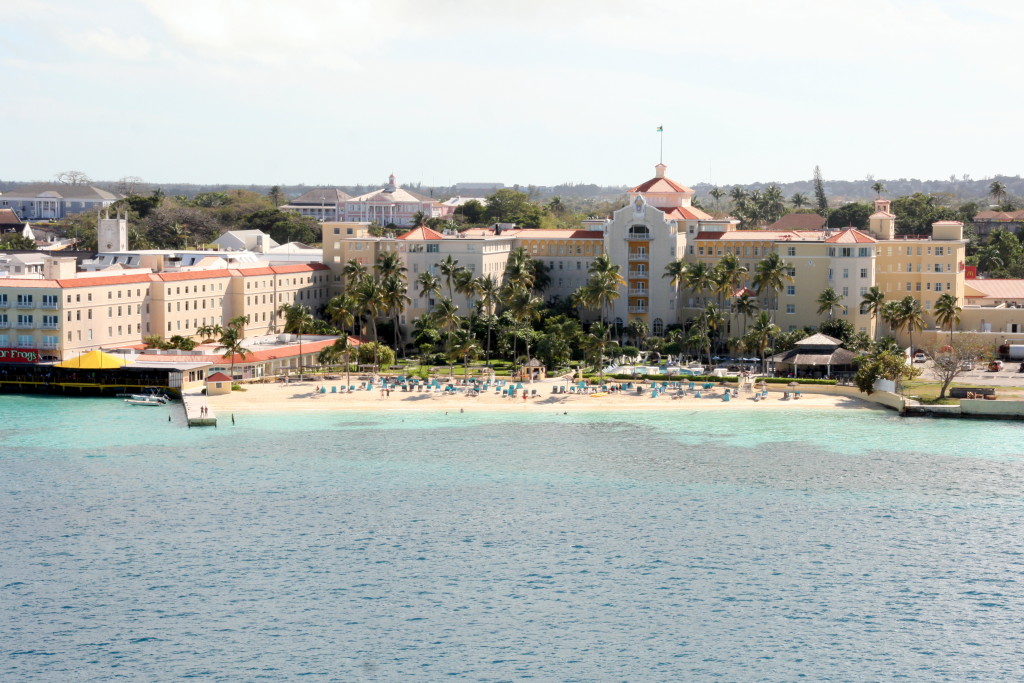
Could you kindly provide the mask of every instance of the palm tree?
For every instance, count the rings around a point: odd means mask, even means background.
[[[747,267],[743,265],[735,254],[727,253],[719,262],[716,266],[718,273],[719,293],[727,293],[730,299],[734,296],[735,292],[746,278],[748,271]],[[720,306],[723,304],[720,300]]]
[[[367,316],[373,333],[374,349],[374,370],[378,367],[379,355],[379,344],[376,321],[385,307],[383,286],[372,278],[366,277],[358,285],[354,293],[358,310]]]
[[[891,300],[883,303],[880,309],[879,315],[881,319],[889,328],[893,335],[897,335],[904,325],[903,310],[899,301]]]
[[[880,198],[881,194],[886,191],[884,184],[880,181],[875,181],[871,186],[871,190],[876,192],[876,196]]]
[[[490,359],[491,341],[493,324],[501,292],[501,288],[496,278],[493,275],[489,274],[480,278],[480,284],[478,293],[481,299],[481,309],[487,316],[486,363],[489,368]]]
[[[599,379],[603,383],[603,367],[605,351],[608,346],[618,346],[617,342],[609,339],[610,330],[605,327],[602,323],[595,323],[591,325],[590,330],[581,340],[581,346],[586,356],[590,357],[594,362],[594,368],[599,371]]]
[[[633,318],[626,327],[627,332],[634,341],[637,347],[643,347],[643,342],[649,334],[649,328],[646,322],[640,318]]]
[[[610,311],[612,305],[621,295],[621,288],[625,283],[616,266],[615,270],[591,275],[588,281],[586,299],[591,302],[593,306],[599,309],[602,324],[606,323],[607,318],[606,314]]]
[[[746,333],[748,319],[758,311],[759,306],[756,298],[744,291],[735,300],[733,307],[734,312],[743,317],[743,333],[744,337]]]
[[[450,362],[450,375],[453,376],[454,370],[454,360],[452,356],[452,335],[454,330],[459,327],[461,320],[458,314],[458,308],[449,298],[442,298],[433,312],[435,318],[443,329],[447,331],[446,352]]]
[[[720,208],[720,201],[726,194],[723,190],[718,187],[714,187],[709,192],[709,194],[715,201],[716,210]]]
[[[765,289],[772,292],[773,304],[772,308],[773,312],[778,309],[777,302],[778,292],[782,289],[785,283],[794,280],[788,273],[789,267],[776,252],[771,252],[768,256],[758,262],[753,279],[754,288],[759,297]]]
[[[524,247],[517,247],[510,252],[505,269],[505,277],[510,285],[516,286],[528,289],[533,289],[535,280],[535,272],[530,255]]]
[[[439,264],[439,269],[441,276],[445,278],[449,295],[448,299],[453,299],[454,295],[453,286],[454,281],[462,269],[458,265],[458,260],[453,258],[450,253]]]
[[[378,255],[375,266],[378,279],[382,281],[393,275],[397,275],[405,273],[406,269],[402,262],[401,258],[397,251],[381,251]]]
[[[278,308],[278,313],[285,315],[284,333],[297,334],[299,347],[298,366],[300,378],[301,378],[303,369],[302,336],[311,332],[315,324],[315,320],[307,306],[300,304],[292,304],[284,303]]]
[[[861,308],[861,313],[869,314],[875,323],[875,336],[877,339],[878,333],[878,328],[877,321],[885,301],[885,293],[877,286],[872,286],[862,295]]]
[[[343,284],[346,289],[350,286],[357,286],[362,279],[367,276],[368,269],[356,259],[350,259],[343,267],[341,272],[343,279]]]
[[[539,308],[542,302],[540,298],[533,295],[531,291],[517,286],[511,290],[507,302],[507,308],[513,319],[521,325],[528,327],[533,320],[539,318]],[[524,340],[526,348],[525,353],[528,362],[529,359],[529,338],[527,335]],[[512,355],[515,357],[515,348]]]
[[[329,300],[325,310],[327,316],[330,321],[345,333],[354,325],[355,315],[358,305],[355,299],[351,294],[338,294]]]
[[[1005,184],[998,180],[995,180],[990,184],[988,193],[997,204],[1002,204],[1006,197],[1006,188]]]
[[[669,262],[665,267],[665,271],[662,276],[664,278],[670,278],[670,283],[674,290],[676,295],[677,303],[676,307],[678,308],[678,301],[680,289],[686,282],[687,263],[682,257]]]
[[[953,327],[961,321],[959,315],[962,310],[957,304],[957,299],[952,293],[944,293],[937,299],[934,310],[934,315],[941,328],[949,326],[950,336],[950,346],[953,342]]]
[[[913,297],[908,295],[899,301],[902,312],[903,325],[907,328],[909,337],[909,345],[912,351],[914,350],[913,341],[913,333],[915,329],[919,331],[923,330],[925,326],[922,307],[920,301]]]
[[[807,197],[804,193],[797,192],[793,194],[790,200],[795,209],[799,209],[805,206],[809,206],[809,201]]]
[[[460,294],[466,297],[469,316],[470,327],[472,328],[474,316],[474,298],[479,294],[482,278],[474,278],[471,270],[465,269],[461,269],[457,274],[455,284],[455,292]]]
[[[685,281],[688,288],[702,298],[704,293],[713,289],[715,285],[713,270],[707,263],[701,262],[690,265],[685,274]]]
[[[208,342],[220,337],[223,333],[223,328],[218,324],[210,324],[201,326],[196,329],[196,335],[200,337],[204,340],[204,343]]]
[[[423,272],[417,277],[416,282],[419,288],[419,294],[420,298],[427,297],[428,299],[432,296],[440,297],[442,283],[438,277],[429,272]]]
[[[761,362],[762,374],[766,373],[765,351],[772,337],[773,337],[781,332],[780,328],[773,322],[768,312],[762,311],[755,319],[746,337],[752,342],[752,346],[757,348]]]
[[[838,307],[843,309],[847,308],[842,303],[842,297],[831,287],[827,287],[819,296],[816,301],[818,305],[817,313],[820,315],[827,311],[829,320],[833,320],[834,309]]]
[[[343,335],[334,341],[331,347],[337,353],[343,356],[345,365],[346,379],[346,386],[350,385],[350,357],[352,346],[347,335]]]
[[[391,314],[394,328],[394,343],[396,351],[400,349],[400,313],[411,303],[411,299],[407,296],[407,282],[403,268],[399,271],[389,272],[384,278],[382,283],[384,310]]]
[[[452,353],[456,355],[463,360],[464,368],[464,377],[468,377],[468,365],[469,359],[477,357],[481,350],[477,341],[470,330],[462,330],[460,329],[456,337]]]
[[[712,337],[717,337],[719,333],[726,323],[726,320],[720,309],[713,303],[709,301],[706,305],[701,317],[708,334],[709,340],[712,343]],[[707,344],[708,354],[708,365],[711,366],[711,356],[710,356],[712,344]]]
[[[234,373],[235,357],[237,356],[244,361],[245,357],[251,352],[243,345],[244,338],[242,333],[238,326],[230,325],[223,332],[216,351],[224,350],[223,359],[231,358],[230,373],[233,382],[234,378]]]

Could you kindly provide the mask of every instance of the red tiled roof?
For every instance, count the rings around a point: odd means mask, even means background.
[[[819,230],[825,226],[825,218],[817,214],[809,213],[792,213],[783,216],[774,223],[768,226],[768,230]]]
[[[662,210],[668,219],[703,220],[709,220],[713,217],[696,207],[675,207],[667,208],[653,207]]]
[[[70,288],[138,283],[155,281],[159,278],[151,273],[137,274],[126,273],[118,275],[91,277],[86,277],[71,279],[61,279],[56,281],[57,285],[62,288]]]
[[[876,239],[854,228],[847,228],[825,240],[828,243],[877,243]]]
[[[683,193],[694,194],[693,190],[667,178],[661,178],[655,177],[629,190],[630,193]]]
[[[208,376],[206,380],[208,382],[231,382],[232,378],[225,374],[226,373],[218,372],[212,375]]]
[[[444,236],[431,228],[424,226],[420,226],[398,236],[397,239],[402,240],[439,240],[444,239]]]
[[[229,269],[217,269],[213,270],[158,273],[156,278],[163,281],[181,281],[203,279],[225,277],[232,275]]]
[[[0,278],[0,288],[59,288],[60,285],[55,281],[51,280],[29,279],[5,278]]]
[[[12,225],[21,226],[24,222],[20,220],[15,211],[9,208],[0,209],[0,225]]]
[[[1019,221],[1024,220],[1024,211],[1005,212],[1001,211],[981,211],[974,216],[974,221]]]

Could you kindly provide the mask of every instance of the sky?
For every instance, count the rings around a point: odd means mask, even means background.
[[[729,184],[807,179],[819,164],[826,179],[987,177],[1022,173],[1024,139],[1021,135],[1024,3],[1002,0],[644,0],[506,0],[32,0],[0,0],[0,180],[50,180],[58,171],[81,170],[97,181],[136,176],[150,182],[337,185],[382,184],[393,171],[401,182],[443,186],[465,181],[550,185],[566,182],[632,186],[652,176],[662,143],[669,176],[683,183]]]

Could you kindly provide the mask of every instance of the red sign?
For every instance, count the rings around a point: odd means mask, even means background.
[[[29,363],[38,363],[41,359],[40,353],[35,349],[0,348],[0,362]]]

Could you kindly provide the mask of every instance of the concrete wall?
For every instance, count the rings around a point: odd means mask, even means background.
[[[1024,401],[992,400],[962,399],[960,403],[960,414],[984,417],[1024,417]]]

